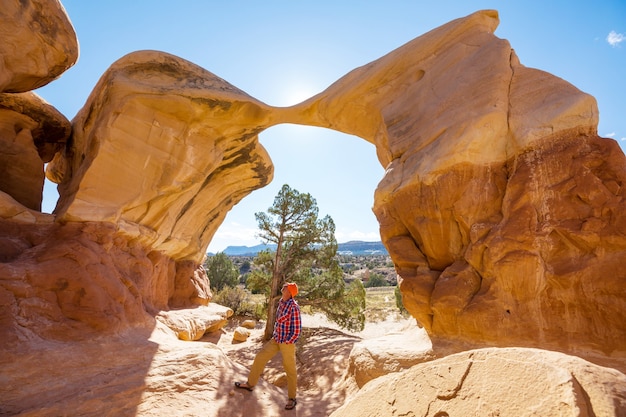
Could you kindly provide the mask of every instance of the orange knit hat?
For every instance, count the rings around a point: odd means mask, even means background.
[[[298,287],[296,283],[285,283],[282,288],[287,287],[288,290],[292,297],[295,297],[298,293]]]

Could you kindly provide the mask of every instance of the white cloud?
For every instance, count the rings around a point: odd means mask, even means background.
[[[622,141],[626,141],[626,137],[622,137],[621,140]]]
[[[611,31],[608,35],[606,39],[609,44],[614,47],[619,46],[619,44],[625,40],[626,40],[626,36],[623,35],[625,34],[614,32],[616,31]]]
[[[612,138],[616,136],[616,133],[614,132],[609,133],[605,134],[605,137],[609,137]]]

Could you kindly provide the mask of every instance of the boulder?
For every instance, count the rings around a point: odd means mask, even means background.
[[[544,350],[517,348],[487,348],[463,352],[414,366],[408,370],[383,376],[368,383],[344,405],[331,414],[332,417],[360,416],[365,417],[410,415],[419,416],[499,416],[503,417],[544,416],[620,416],[626,414],[626,375],[616,370],[596,365],[576,357]]]
[[[254,320],[244,320],[241,324],[241,326],[247,329],[254,329],[256,326],[256,321]]]
[[[234,330],[233,335],[233,342],[245,342],[248,338],[250,336],[250,332],[247,327],[239,326]]]
[[[156,316],[157,319],[168,327],[176,334],[179,339],[187,341],[193,341],[201,339],[205,333],[217,331],[226,325],[228,318],[233,315],[232,309],[213,303],[206,306],[201,306],[191,309],[183,309],[163,311],[159,312]]]
[[[246,195],[270,182],[273,175],[271,160],[258,141],[258,133],[273,123],[269,107],[249,96],[208,71],[181,58],[163,52],[138,51],[121,58],[110,67],[100,79],[84,106],[72,121],[74,131],[71,144],[55,157],[47,167],[47,177],[57,182],[60,197],[55,212],[60,222],[102,221],[117,225],[129,238],[178,260],[192,260],[200,264],[212,237],[230,209]]]
[[[413,329],[402,332],[390,334],[375,338],[366,339],[355,344],[349,356],[349,362],[348,375],[355,378],[356,383],[360,388],[373,379],[394,372],[398,372],[420,363],[432,360],[435,355],[432,349],[432,345],[424,329],[415,327]]]
[[[61,3],[57,0],[4,0],[0,9],[0,72],[0,92],[26,92],[43,86],[55,79],[76,63],[79,54],[78,41],[73,27]]]
[[[0,93],[0,192],[6,193],[26,208],[41,211],[44,182],[44,163],[49,162],[58,151],[63,148],[71,133],[71,124],[61,113],[33,92],[17,94]]]

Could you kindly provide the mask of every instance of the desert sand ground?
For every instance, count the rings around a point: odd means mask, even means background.
[[[298,345],[297,357],[298,373],[298,404],[295,410],[287,411],[282,409],[287,400],[286,385],[280,354],[268,363],[263,376],[263,380],[281,388],[284,393],[284,399],[280,399],[279,409],[268,410],[260,403],[252,401],[250,397],[268,395],[264,390],[267,385],[260,383],[253,392],[233,388],[229,394],[233,397],[234,403],[241,405],[237,411],[233,410],[233,415],[327,416],[343,404],[347,398],[358,390],[356,383],[348,374],[348,359],[354,344],[364,340],[398,332],[419,331],[413,319],[404,318],[397,314],[391,314],[385,321],[367,322],[363,331],[357,333],[344,331],[321,315],[303,315],[303,333]],[[228,325],[220,331],[205,336],[202,341],[214,343],[233,361],[249,369],[256,353],[262,345],[264,322],[258,322],[247,341],[238,343],[232,340],[233,331],[241,322],[237,319],[231,319]],[[244,381],[247,375],[244,370],[240,380]],[[251,408],[244,412],[247,407]]]

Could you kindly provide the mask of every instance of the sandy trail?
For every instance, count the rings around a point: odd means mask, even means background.
[[[400,332],[419,331],[413,319],[407,319],[390,316],[387,320],[366,324],[363,331],[356,333],[343,330],[322,315],[303,315],[303,331],[297,354],[298,376],[298,404],[295,411],[281,410],[287,400],[285,379],[280,354],[276,356],[268,363],[262,379],[280,388],[284,393],[284,400],[280,400],[281,411],[263,410],[271,415],[306,416],[327,416],[342,405],[348,397],[357,392],[358,388],[354,380],[347,373],[349,356],[354,344],[363,340]],[[250,367],[255,355],[262,345],[264,322],[258,322],[247,341],[238,343],[232,340],[233,331],[240,324],[241,320],[231,319],[228,325],[219,332],[205,336],[202,341],[215,343],[233,361],[243,366],[246,370]],[[259,395],[259,384],[253,393],[241,390],[232,390],[231,394],[237,403],[244,408],[252,400],[248,397]],[[260,415],[261,410],[250,408],[251,415]]]

